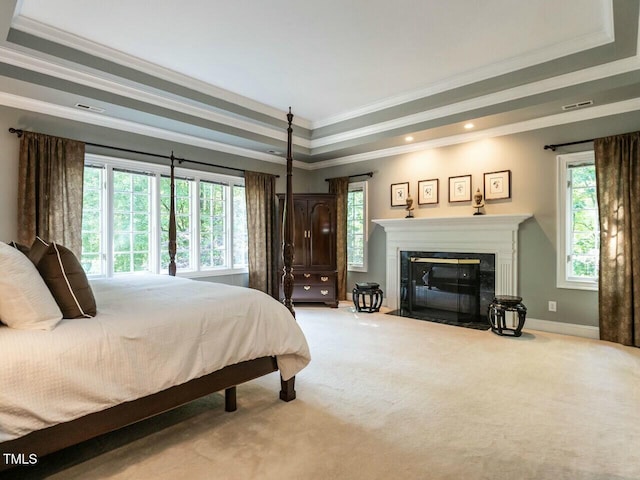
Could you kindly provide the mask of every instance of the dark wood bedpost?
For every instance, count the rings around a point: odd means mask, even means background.
[[[292,300],[294,276],[292,272],[292,267],[295,250],[293,240],[294,235],[293,212],[292,171],[292,125],[293,115],[289,106],[289,113],[287,114],[288,126],[287,157],[286,161],[287,169],[285,202],[283,216],[283,255],[284,265],[283,269],[284,273],[282,279],[283,282],[284,304],[295,318],[295,312]],[[296,398],[295,385],[295,376],[286,381],[281,378],[281,384],[280,399],[286,402],[292,401]]]
[[[170,261],[168,267],[169,275],[174,276],[176,275],[176,265],[175,260],[177,247],[176,240],[176,228],[175,205],[175,179],[174,166],[175,158],[172,151],[170,159],[171,160],[170,171],[170,204],[169,221],[168,234],[169,238],[168,247]]]
[[[287,132],[288,136],[286,167],[287,171],[286,178],[286,187],[285,202],[283,216],[283,263],[284,263],[282,280],[283,284],[284,304],[295,318],[295,312],[292,300],[294,277],[292,270],[292,266],[295,252],[293,241],[294,233],[293,212],[292,173],[292,125],[293,115],[289,106],[289,113],[287,114],[288,126]]]

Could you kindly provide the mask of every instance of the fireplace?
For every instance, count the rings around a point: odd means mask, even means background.
[[[495,255],[491,254],[475,253],[400,251],[401,299],[400,308],[391,313],[408,317],[482,329],[489,329],[489,324],[486,318],[487,309],[495,294]]]
[[[518,235],[519,225],[533,215],[526,214],[512,214],[447,217],[426,217],[383,219],[372,221],[384,228],[386,235],[386,283],[380,287],[385,291],[386,307],[392,310],[401,309],[406,290],[402,287],[401,258],[403,252],[413,252],[415,257],[425,257],[421,253],[435,253],[452,256],[463,255],[467,258],[481,258],[480,269],[481,285],[490,282],[488,271],[483,273],[483,254],[491,255],[493,259],[493,292],[484,291],[481,286],[480,299],[480,312],[485,315],[487,302],[491,301],[490,295],[517,295],[518,263]]]

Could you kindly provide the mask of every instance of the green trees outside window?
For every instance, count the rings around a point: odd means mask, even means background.
[[[359,182],[350,184],[347,200],[347,259],[348,269],[366,271],[366,228],[367,224],[366,211],[366,182]]]
[[[591,163],[590,165],[569,166],[569,189],[571,224],[570,233],[569,276],[579,278],[598,278],[599,250],[599,221],[597,200],[595,166]]]
[[[103,167],[98,167],[86,166],[84,170],[82,231],[82,246],[81,263],[87,274],[94,275],[103,275],[104,271],[102,259],[102,255],[103,247],[102,243],[103,227],[103,219],[102,215],[103,201],[102,189],[104,181],[103,178]]]
[[[81,263],[88,274],[96,276],[110,276],[116,274],[141,272],[162,273],[167,271],[169,262],[168,247],[168,233],[170,198],[170,180],[166,166],[88,155],[92,159],[85,165],[83,198],[82,247]],[[245,193],[241,178],[184,169],[176,170],[175,193],[177,240],[176,264],[179,273],[196,274],[201,276],[236,273],[247,269],[247,235]]]

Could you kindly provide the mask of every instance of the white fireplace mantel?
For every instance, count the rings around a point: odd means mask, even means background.
[[[399,309],[400,281],[400,251],[455,252],[460,253],[486,253],[495,255],[495,295],[517,295],[518,234],[519,224],[534,215],[529,213],[519,214],[485,215],[446,217],[435,217],[380,219],[371,220],[383,227],[386,233],[386,301],[388,308]]]

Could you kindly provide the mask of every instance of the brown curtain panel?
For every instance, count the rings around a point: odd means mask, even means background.
[[[276,298],[278,297],[277,251],[275,226],[276,222],[275,217],[275,176],[267,174],[247,171],[245,175],[245,186],[248,235],[249,287],[260,290]]]
[[[336,247],[338,300],[347,300],[347,223],[346,219],[347,213],[347,203],[349,179],[347,176],[329,179],[329,193],[336,194],[336,205],[337,243]]]
[[[81,230],[82,222],[83,184],[85,146],[82,142],[30,132],[24,132],[20,141],[19,175],[18,182],[18,241],[29,246],[37,235],[45,240],[58,242],[68,248],[79,258],[81,254],[82,242]]]
[[[597,189],[600,223],[599,309],[600,339],[632,346],[640,347],[640,132],[634,133],[603,138],[594,140]]]

